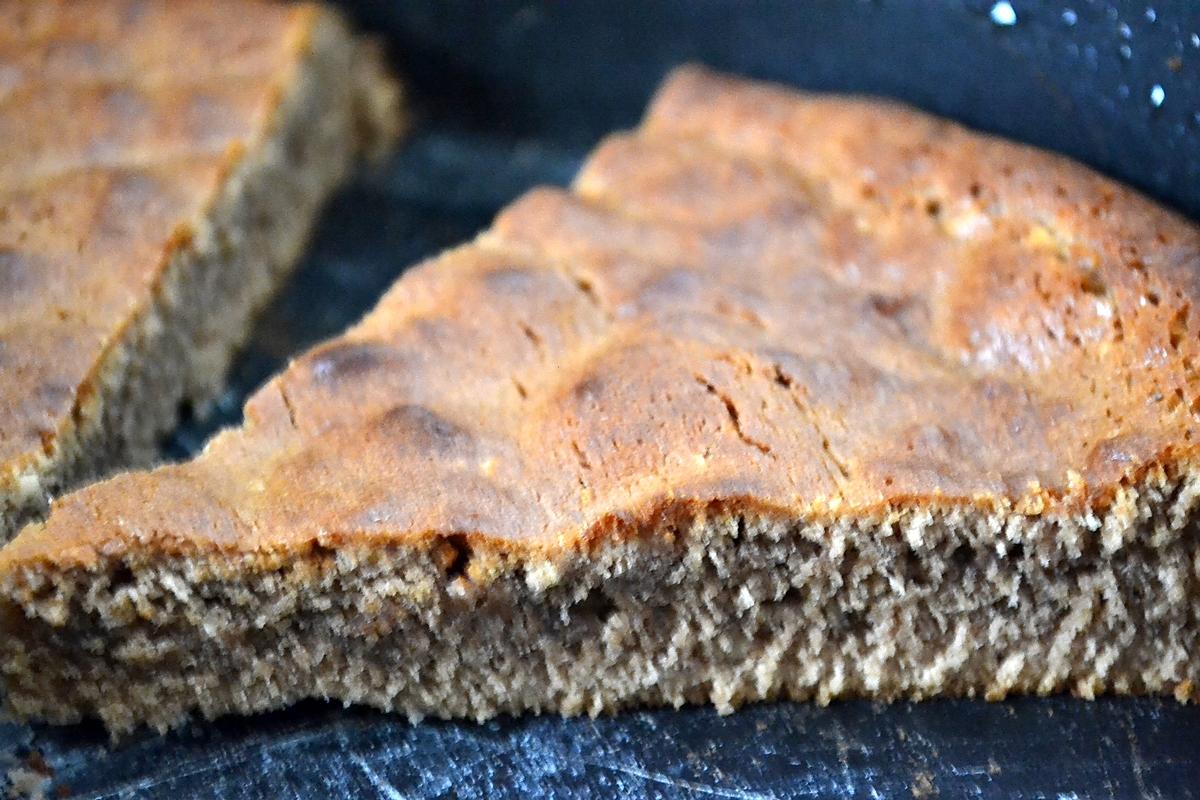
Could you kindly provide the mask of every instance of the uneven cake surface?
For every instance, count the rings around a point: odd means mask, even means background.
[[[244,334],[249,316],[296,258],[315,210],[369,132],[388,138],[385,110],[375,119],[356,107],[360,93],[392,91],[383,76],[365,76],[353,42],[338,19],[314,6],[252,3],[96,1],[0,4],[0,542],[19,519],[45,506],[45,495],[111,466],[145,460],[184,399],[202,403],[216,389],[230,352]],[[181,354],[171,351],[171,338],[189,342]],[[123,420],[105,419],[106,409],[117,405]],[[264,196],[263,184],[273,181],[276,202]],[[208,305],[200,320],[188,305]]]
[[[193,463],[124,475],[66,496],[0,554],[0,580],[10,632],[5,667],[17,711],[56,719],[99,713],[117,730],[144,720],[165,726],[193,707],[210,714],[266,708],[315,694],[421,713],[485,716],[503,710],[602,710],[632,703],[791,697],[1114,689],[1192,694],[1198,621],[1194,455],[1200,234],[1185,220],[1070,162],[879,101],[807,96],[685,68],[667,81],[638,130],[603,142],[569,191],[539,189],[518,200],[477,240],[411,270],[356,328],[300,358],[249,400],[243,427],[220,434]],[[49,654],[88,652],[57,691],[39,689],[26,672]]]

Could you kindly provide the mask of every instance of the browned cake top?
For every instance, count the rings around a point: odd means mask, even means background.
[[[171,254],[194,234],[193,224],[214,200],[216,189],[246,147],[263,134],[316,16],[314,8],[250,2],[137,2],[117,0],[86,2],[27,2],[0,0],[0,479],[56,452],[60,433],[91,394],[98,364],[147,302]]]
[[[1110,504],[1121,484],[1190,456],[1200,404],[1194,369],[1200,325],[1196,307],[1200,236],[1194,227],[1143,198],[1062,158],[997,140],[901,107],[864,100],[807,96],[688,69],[667,81],[638,132],[606,140],[583,169],[572,192],[540,189],[515,202],[480,239],[412,270],[357,328],[300,358],[249,401],[245,427],[221,435],[192,463],[121,477],[61,499],[45,527],[31,527],[0,558],[0,567],[49,559],[68,565],[132,547],[268,551],[323,543],[402,540],[459,533],[511,547],[553,548],[712,502],[821,517],[901,507],[966,505],[1032,514]]]

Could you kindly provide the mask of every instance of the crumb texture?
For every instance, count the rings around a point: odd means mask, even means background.
[[[67,496],[0,554],[0,580],[13,630],[6,670],[16,678],[11,703],[29,715],[101,714],[117,729],[145,720],[165,726],[191,707],[211,714],[271,707],[314,694],[420,713],[484,716],[506,710],[600,711],[633,703],[711,701],[724,709],[757,697],[912,696],[1059,690],[1193,693],[1197,607],[1193,451],[1200,401],[1196,301],[1200,233],[1189,223],[1071,162],[886,103],[799,94],[685,68],[667,80],[638,131],[609,138],[588,160],[571,190],[537,189],[510,206],[479,239],[409,271],[358,326],[298,359],[247,403],[244,427],[219,435],[193,463],[120,476]],[[32,664],[57,651],[93,653],[52,692],[21,680]],[[53,712],[49,697],[73,698]]]
[[[22,598],[2,647],[10,706],[18,715],[64,723],[97,716],[116,734],[146,724],[165,730],[195,711],[208,717],[273,709],[312,696],[400,711],[416,721],[426,716],[484,719],[503,712],[604,713],[631,706],[712,703],[725,713],[748,701],[782,698],[827,702],[839,697],[908,698],[960,695],[1000,699],[1011,693],[1173,693],[1181,700],[1195,699],[1200,670],[1193,654],[1200,627],[1196,529],[1178,530],[1171,521],[1194,512],[1198,484],[1145,488],[1132,507],[1146,516],[1146,530],[1108,551],[1088,527],[1068,522],[961,514],[904,513],[885,521],[806,525],[778,517],[729,513],[716,505],[706,514],[666,521],[636,540],[608,540],[589,552],[521,560],[454,539],[434,548],[413,545],[321,547],[268,559],[255,555],[147,560],[136,551],[95,571],[78,568],[50,579],[39,573],[5,590]]]
[[[354,44],[338,20],[312,7],[261,3],[103,2],[7,3],[0,10],[0,206],[0,542],[21,520],[45,510],[47,496],[115,466],[149,462],[159,436],[174,423],[181,401],[201,408],[217,390],[232,349],[241,342],[254,312],[295,261],[319,203],[343,174],[355,150],[369,138],[388,140],[385,102],[371,102],[387,79],[361,70]]]

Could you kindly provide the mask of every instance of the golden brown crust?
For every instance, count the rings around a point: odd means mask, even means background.
[[[968,504],[1026,514],[1079,513],[1110,503],[1122,484],[1156,470],[1174,471],[1192,458],[1198,409],[1196,285],[1200,237],[1195,227],[1143,198],[1062,158],[980,135],[902,107],[862,100],[806,96],[685,68],[666,82],[639,131],[605,141],[583,169],[572,192],[538,189],[512,205],[480,239],[415,269],[357,327],[300,358],[249,401],[243,428],[222,434],[193,463],[119,477],[60,500],[46,525],[28,528],[0,557],[0,570],[31,563],[86,564],[104,553],[209,549],[252,552],[466,534],[511,549],[556,549],[644,524],[651,515],[718,504],[811,517],[884,514],[890,509]]]
[[[213,202],[222,180],[271,126],[273,110],[319,16],[315,7],[253,2],[217,4],[206,2],[138,3],[104,0],[94,2],[0,3],[0,469],[7,477],[57,451],[59,437],[88,400],[105,355],[141,313],[172,254],[190,240],[193,224]]]

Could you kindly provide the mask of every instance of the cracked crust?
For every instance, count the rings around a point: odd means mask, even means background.
[[[685,68],[666,82],[637,132],[611,137],[590,158],[570,191],[538,189],[511,205],[479,239],[411,270],[358,326],[297,360],[248,401],[243,427],[219,435],[193,463],[118,477],[58,500],[46,525],[29,526],[0,556],[0,584],[9,603],[13,648],[70,650],[72,625],[123,634],[102,601],[115,564],[134,571],[137,597],[152,596],[160,568],[272,591],[277,575],[322,575],[355,587],[333,621],[286,615],[262,624],[310,658],[332,639],[380,613],[379,666],[395,665],[394,682],[372,676],[375,654],[350,655],[345,677],[318,659],[287,678],[265,666],[271,647],[245,640],[240,656],[210,644],[244,680],[240,694],[177,687],[156,700],[77,701],[119,728],[147,715],[164,725],[191,707],[210,713],[264,708],[314,693],[422,713],[485,715],[523,708],[596,711],[632,703],[712,700],[724,708],[748,698],[1036,691],[1173,691],[1189,697],[1196,676],[1197,582],[1193,518],[1200,235],[1187,221],[1068,161],[882,102],[807,96]],[[571,630],[530,626],[548,639],[445,643],[455,667],[404,649],[416,629],[436,632],[440,614],[478,613],[481,622],[578,613],[605,626],[634,623],[576,602],[621,576],[605,600],[636,616],[638,596],[678,610],[661,634],[646,616],[586,670],[616,669],[625,642],[628,668],[658,675],[659,684],[555,665],[540,694],[506,666],[567,641]],[[687,560],[750,540],[780,542],[786,554],[704,566]],[[355,584],[343,562],[375,550],[388,553],[383,589]],[[787,596],[813,626],[807,634],[772,616]],[[188,581],[164,580],[159,591],[187,603],[208,595]],[[17,693],[26,713],[47,714],[31,683]],[[78,580],[84,588],[50,591],[45,574]],[[674,634],[703,648],[681,662]],[[307,577],[297,577],[287,603],[304,603]],[[757,684],[752,674],[771,652],[775,668]],[[1100,595],[1126,598],[1120,608],[1092,604]],[[751,643],[720,650],[725,631]],[[124,657],[100,658],[101,675]]]
[[[141,3],[101,0],[81,3],[8,3],[0,6],[0,352],[0,542],[28,517],[45,511],[48,496],[119,466],[148,463],[185,400],[202,409],[218,388],[231,352],[244,336],[253,313],[294,264],[317,209],[357,152],[394,138],[397,123],[396,88],[380,71],[377,55],[356,45],[338,18],[314,6],[255,3]]]
[[[410,271],[357,327],[300,358],[249,401],[244,428],[218,436],[195,463],[121,478],[62,500],[47,529],[30,529],[2,563],[45,554],[59,558],[129,541],[114,519],[154,531],[158,546],[268,548],[322,538],[362,535],[394,539],[461,532],[519,544],[562,546],[611,517],[633,519],[664,496],[698,501],[740,495],[802,515],[867,513],[901,502],[1040,510],[1105,505],[1123,484],[1191,456],[1199,402],[1194,361],[1200,328],[1193,305],[1200,240],[1195,227],[1115,184],[1060,158],[976,134],[903,108],[855,100],[812,98],[684,70],[665,85],[639,132],[611,137],[585,165],[572,192],[540,188],[513,204],[480,239]],[[191,500],[242,533],[222,542],[206,529],[157,521],[156,504],[134,515],[110,512],[168,484],[196,486]]]

